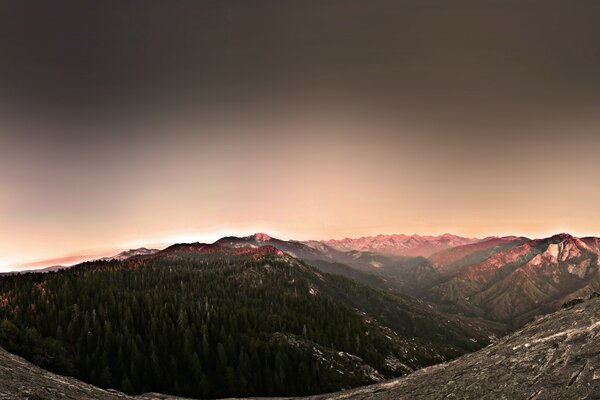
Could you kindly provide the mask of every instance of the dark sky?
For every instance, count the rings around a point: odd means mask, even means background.
[[[514,115],[522,118],[547,117],[546,112],[564,108],[577,109],[597,106],[599,79],[600,4],[593,1],[357,1],[122,1],[2,2],[0,13],[3,100],[12,106],[37,107],[56,117],[55,111],[60,108],[72,120],[74,110],[92,116],[155,107],[177,109],[185,105],[227,102],[279,100],[302,101],[300,95],[336,97],[369,105],[385,105],[393,112],[416,113],[425,120],[466,112],[455,119],[470,118],[470,114]]]
[[[24,253],[32,240],[45,256],[59,256],[70,250],[115,247],[167,234],[265,229],[296,237],[326,237],[388,232],[442,233],[447,230],[472,235],[507,233],[538,235],[557,230],[600,234],[598,203],[600,78],[600,1],[425,1],[243,1],[9,1],[0,3],[0,181],[0,253],[7,262],[29,258]]]

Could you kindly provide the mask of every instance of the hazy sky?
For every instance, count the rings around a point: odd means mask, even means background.
[[[152,1],[3,2],[0,7],[0,267],[74,255],[92,256],[140,245],[215,239],[220,235],[263,231],[286,238],[314,239],[388,233],[453,233],[471,236],[518,234],[536,237],[564,230],[579,235],[600,235],[600,112],[600,3],[592,1],[350,1]]]

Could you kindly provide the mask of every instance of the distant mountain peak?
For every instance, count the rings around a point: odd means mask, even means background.
[[[257,241],[269,241],[273,238],[272,237],[265,233],[259,233],[261,232],[253,234],[253,238]]]
[[[111,260],[117,260],[121,261],[132,257],[139,256],[146,256],[154,254],[160,251],[157,249],[149,249],[145,247],[139,247],[141,248],[132,249],[120,252],[120,253],[113,256],[104,257],[100,260],[110,261]]]
[[[265,245],[257,247],[246,246],[240,247],[229,247],[218,244],[209,244],[196,242],[194,243],[183,243],[175,244],[151,256],[155,256],[159,257],[164,256],[172,256],[196,254],[200,255],[205,254],[221,254],[244,255],[248,255],[257,259],[270,254],[278,256],[285,256],[284,252],[270,245]]]
[[[563,232],[554,235],[549,239],[562,240],[566,240],[575,239],[573,238],[575,237],[568,233]]]

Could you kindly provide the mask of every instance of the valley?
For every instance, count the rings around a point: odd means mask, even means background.
[[[597,367],[600,361],[595,342],[600,334],[600,296],[596,293],[587,299],[549,315],[540,317],[522,329],[481,350],[464,356],[454,361],[421,369],[405,377],[347,391],[302,398],[308,400],[371,400],[400,399],[433,400],[451,398],[458,398],[466,400],[507,398],[514,399],[596,399],[600,394],[600,374]],[[21,400],[29,399],[46,400],[62,399],[83,400],[172,400],[183,399],[156,393],[147,393],[133,397],[113,390],[104,390],[67,377],[59,376],[39,368],[21,358],[8,353],[0,347],[0,399]]]

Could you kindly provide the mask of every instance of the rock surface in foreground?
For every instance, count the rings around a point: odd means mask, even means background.
[[[105,390],[82,382],[74,378],[61,376],[44,370],[32,364],[20,357],[10,354],[0,347],[0,400],[111,400],[154,400],[165,399],[176,400],[180,398],[155,394],[147,394],[134,397],[112,390]]]
[[[594,298],[583,303],[539,318],[521,330],[480,351],[464,356],[454,361],[420,370],[406,377],[354,390],[313,397],[309,399],[330,400],[340,399],[357,400],[375,400],[392,399],[396,400],[443,399],[495,399],[525,400],[600,399],[600,298]]]

